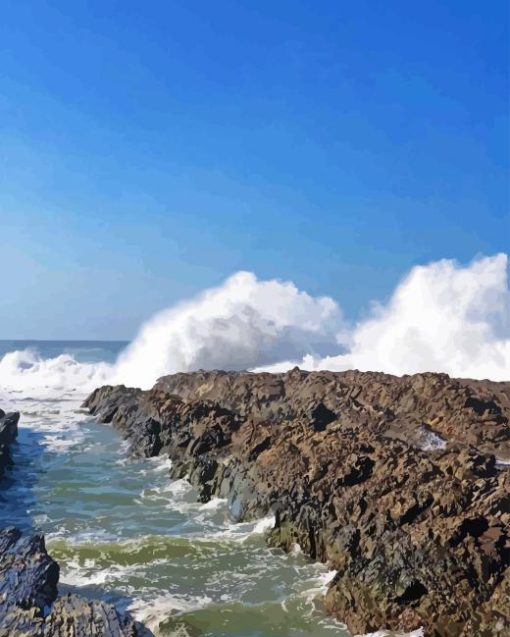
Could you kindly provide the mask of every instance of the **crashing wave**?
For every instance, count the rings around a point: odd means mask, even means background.
[[[504,254],[478,259],[468,266],[461,266],[451,259],[413,268],[398,285],[387,304],[374,305],[368,318],[354,325],[347,324],[337,303],[329,297],[313,297],[290,283],[276,280],[260,281],[251,273],[241,272],[193,299],[160,312],[145,323],[134,340],[120,355],[115,363],[80,363],[67,354],[46,360],[31,350],[11,352],[0,358],[0,388],[45,397],[71,392],[86,393],[103,383],[119,383],[148,388],[163,374],[208,368],[284,371],[297,364],[305,369],[327,369],[339,371],[352,368],[402,374],[428,371],[445,372],[453,376],[507,380],[510,376],[510,295],[507,275],[508,257]]]

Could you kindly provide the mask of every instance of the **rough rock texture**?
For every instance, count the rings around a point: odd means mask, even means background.
[[[100,601],[84,599],[76,595],[68,595],[58,599],[53,606],[50,614],[45,620],[45,626],[44,637],[137,637],[142,634],[142,629],[127,614],[121,614],[112,606]]]
[[[132,453],[151,456],[163,453],[171,456],[173,477],[188,476],[206,502],[212,495],[227,496],[235,519],[250,519],[274,510],[277,522],[269,538],[273,544],[289,549],[297,542],[311,558],[330,562],[337,572],[326,596],[326,606],[356,633],[381,629],[410,630],[423,625],[427,635],[442,637],[506,637],[510,635],[509,560],[510,536],[510,467],[502,462],[510,457],[510,383],[451,379],[445,374],[421,374],[399,378],[381,373],[304,372],[296,368],[286,374],[203,372],[162,377],[151,391],[106,386],[95,391],[84,404],[104,422],[111,422],[130,443]]]
[[[41,610],[50,605],[57,596],[57,586],[59,574],[58,565],[47,554],[43,537],[40,533],[24,537],[18,528],[11,527],[0,531],[0,616],[5,615],[9,608],[14,607],[25,609],[37,608]]]
[[[25,536],[17,529],[12,527],[0,531],[0,637],[24,636],[31,637],[139,637],[143,632],[129,616],[118,613],[115,608],[100,601],[90,601],[75,595],[68,595],[57,599],[57,586],[59,575],[59,568],[56,562],[47,554],[43,536],[39,534]]]
[[[18,430],[19,413],[17,412],[6,413],[0,409],[0,478],[4,475],[5,469],[11,465],[10,446],[15,440],[17,436]]]

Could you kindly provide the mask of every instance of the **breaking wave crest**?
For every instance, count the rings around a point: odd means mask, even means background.
[[[161,312],[144,324],[134,341],[120,356],[114,369],[114,379],[127,384],[151,385],[157,377],[167,373],[200,369],[246,369],[316,352],[325,351],[333,345],[342,322],[339,306],[328,297],[315,298],[297,289],[294,284],[275,280],[259,281],[252,273],[239,272],[228,279],[219,287],[208,290],[194,299]]]
[[[201,369],[263,369],[281,372],[296,364],[306,369],[343,370],[353,368],[401,374],[428,371],[446,372],[453,376],[505,380],[510,378],[510,294],[508,286],[508,257],[504,254],[481,258],[464,267],[449,259],[413,268],[399,284],[386,304],[374,304],[368,318],[350,326],[343,318],[340,306],[330,297],[313,297],[290,283],[276,280],[260,281],[250,272],[236,273],[218,287],[206,291],[195,298],[160,312],[146,322],[133,341],[119,356],[115,363],[80,363],[68,354],[45,360],[31,350],[11,352],[0,358],[0,388],[49,396],[74,391],[85,393],[104,383],[119,383],[148,388],[163,374]]]

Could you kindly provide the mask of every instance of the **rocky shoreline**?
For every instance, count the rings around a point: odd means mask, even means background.
[[[355,633],[386,629],[408,631],[423,626],[426,635],[444,637],[507,637],[510,633],[510,466],[510,382],[455,380],[443,374],[419,374],[400,378],[380,373],[342,372],[303,372],[297,368],[285,374],[200,372],[162,377],[150,391],[108,386],[95,390],[83,405],[102,422],[112,423],[129,442],[132,453],[145,456],[166,455],[172,459],[172,477],[187,477],[197,488],[204,503],[214,496],[228,497],[232,515],[240,521],[275,513],[276,523],[268,538],[273,545],[289,550],[297,544],[314,560],[328,561],[337,572],[326,596],[326,606]]]
[[[15,527],[0,528],[0,637],[150,637],[151,633],[128,615],[120,613],[112,606],[101,601],[89,600],[74,594],[58,596],[59,565],[47,554],[43,535],[39,533],[25,534]],[[5,470],[12,465],[10,447],[16,440],[20,415],[16,412],[6,414],[0,410],[0,493]]]

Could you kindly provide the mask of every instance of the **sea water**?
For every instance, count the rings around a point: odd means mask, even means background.
[[[168,459],[134,459],[128,456],[125,444],[110,426],[98,423],[80,408],[84,398],[102,379],[126,344],[121,342],[84,342],[0,341],[0,408],[21,411],[18,442],[13,449],[14,466],[0,489],[0,525],[16,525],[26,530],[39,529],[46,534],[48,551],[61,564],[60,591],[102,599],[129,610],[158,635],[201,637],[344,637],[349,634],[341,624],[325,614],[321,600],[332,573],[324,566],[307,560],[297,551],[289,555],[266,546],[263,533],[272,523],[271,517],[254,523],[232,523],[225,500],[216,499],[201,505],[193,488],[184,480],[170,480]]]

